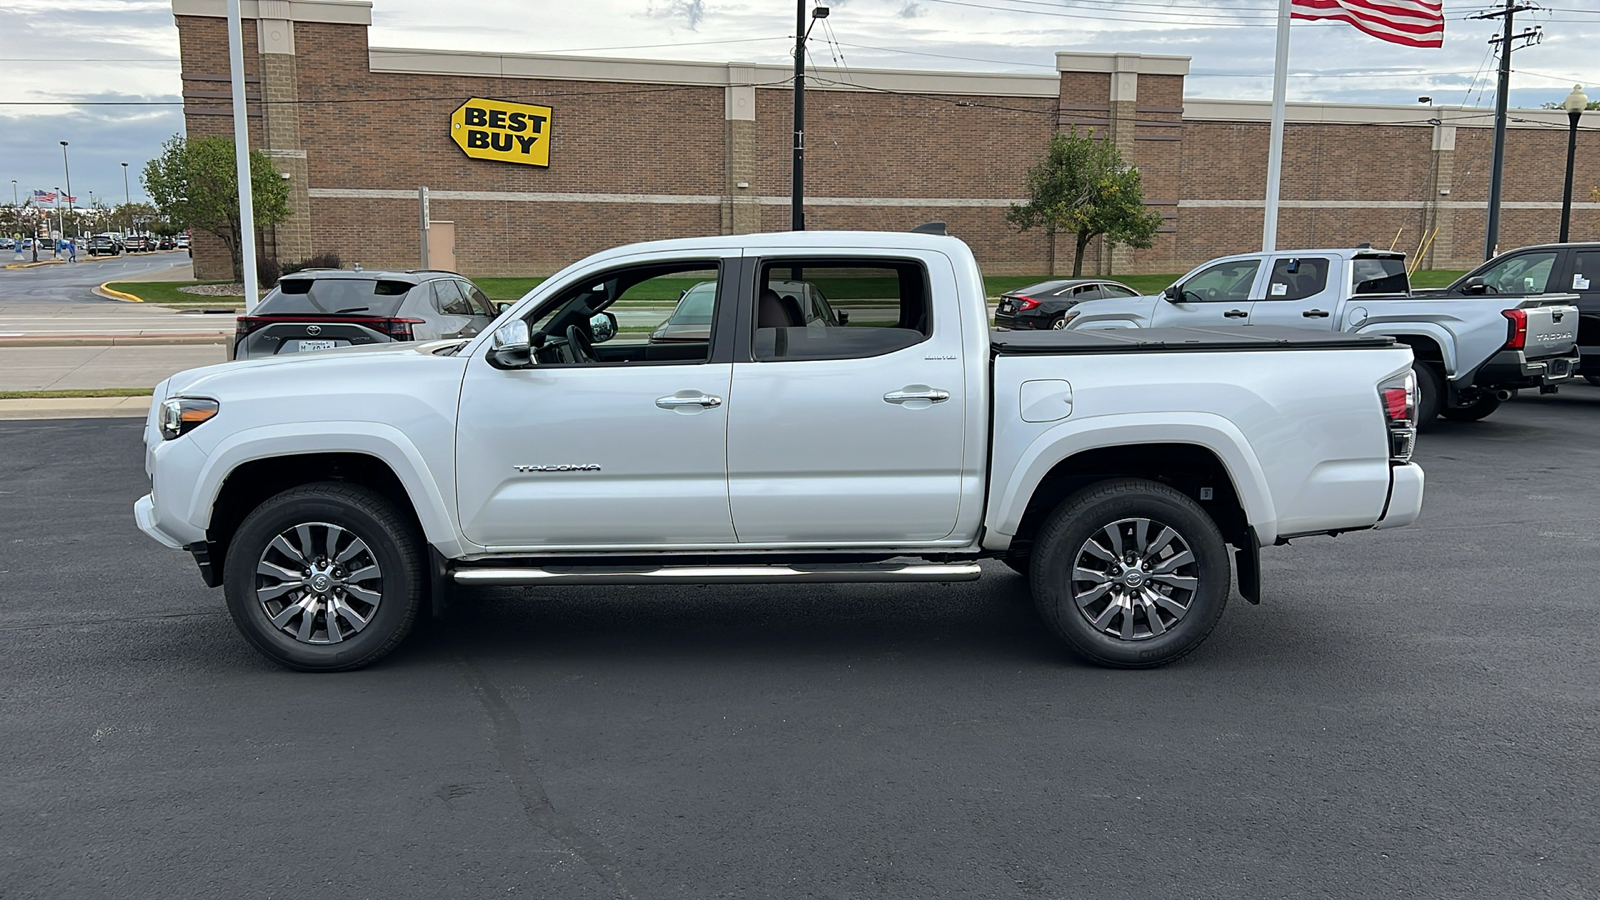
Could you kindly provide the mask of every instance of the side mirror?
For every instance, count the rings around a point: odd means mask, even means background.
[[[1180,301],[1182,292],[1178,285],[1172,285],[1165,289],[1162,293],[1163,298],[1170,302],[1176,303]]]
[[[618,332],[617,318],[609,312],[601,312],[593,315],[590,320],[590,329],[592,336],[592,342],[597,344],[611,340]]]
[[[517,369],[531,366],[531,339],[528,323],[522,319],[516,319],[497,328],[491,336],[490,349],[486,358],[490,365],[499,369]]]
[[[839,311],[836,314],[840,326],[848,325],[849,321],[849,316],[847,312]]]
[[[509,302],[497,302],[495,305],[496,314],[502,314],[512,307],[513,304]]]
[[[1461,288],[1462,294],[1483,294],[1487,292],[1487,287],[1481,276],[1473,276],[1466,279]]]

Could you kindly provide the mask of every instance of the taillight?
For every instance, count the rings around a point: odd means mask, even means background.
[[[1377,389],[1388,429],[1389,438],[1390,460],[1396,462],[1408,462],[1412,455],[1415,443],[1417,419],[1417,389],[1415,374],[1410,371],[1381,383]]]
[[[239,316],[236,321],[236,340],[247,336],[257,330],[271,323],[271,319],[247,316]]]
[[[1527,312],[1522,309],[1502,310],[1502,315],[1508,319],[1508,337],[1503,349],[1519,350],[1524,349],[1527,336]]]
[[[387,318],[376,320],[374,324],[396,341],[409,341],[414,340],[414,336],[412,326],[418,324],[425,324],[425,320],[414,318]]]
[[[1020,296],[1016,298],[1017,303],[1016,310],[1020,312],[1035,309],[1040,305],[1039,301],[1033,298],[1024,296]]]

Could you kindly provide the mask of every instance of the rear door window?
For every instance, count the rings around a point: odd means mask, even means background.
[[[1564,289],[1583,294],[1600,293],[1600,250],[1578,251],[1572,281]]]
[[[919,262],[892,260],[866,262],[844,259],[811,258],[763,262],[756,287],[752,357],[758,361],[844,359],[874,357],[901,350],[926,340],[932,332],[931,294],[927,272]],[[837,304],[848,306],[847,322],[808,314],[802,297],[825,292]]]
[[[1290,257],[1275,260],[1264,300],[1296,301],[1308,298],[1324,292],[1332,262],[1325,258]]]
[[[458,283],[452,279],[441,279],[431,283],[436,308],[441,314],[456,316],[472,316],[474,312],[471,302],[462,292]]]
[[[468,297],[477,313],[491,318],[497,317],[499,313],[494,304],[479,288],[469,282],[461,281],[457,285]]]
[[[256,315],[366,315],[391,318],[399,309],[407,294],[415,286],[409,282],[386,279],[346,278],[283,278],[272,294],[257,307]]]

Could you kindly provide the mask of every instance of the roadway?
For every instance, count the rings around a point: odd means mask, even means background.
[[[1582,475],[1600,468],[1600,389],[1579,384],[1552,397],[1522,396],[1480,424],[1444,423],[1418,446],[1430,490],[1421,521],[1408,529],[1302,540],[1264,552],[1265,603],[1232,602],[1209,643],[1174,667],[1121,673],[1082,666],[1045,635],[1018,576],[990,563],[981,582],[952,586],[635,587],[465,591],[456,619],[426,628],[375,669],[329,677],[291,674],[263,661],[236,635],[218,591],[204,589],[186,554],[163,549],[135,531],[130,504],[146,490],[136,421],[0,422],[0,853],[0,893],[9,898],[113,896],[808,898],[1592,897],[1600,878],[1600,592],[1594,590],[1600,484]]]

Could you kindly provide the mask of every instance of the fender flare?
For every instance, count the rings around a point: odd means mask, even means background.
[[[1276,512],[1262,465],[1242,432],[1230,420],[1210,413],[1132,413],[1065,421],[1037,435],[1020,456],[1005,486],[991,493],[987,519],[992,530],[1008,536],[1016,534],[1029,503],[1047,474],[1060,462],[1085,451],[1111,447],[1150,444],[1186,444],[1208,449],[1220,460],[1232,482],[1248,521],[1264,545],[1277,539]]]
[[[265,426],[247,429],[229,435],[208,451],[185,518],[199,528],[206,528],[226,477],[241,465],[255,460],[314,453],[357,453],[372,456],[389,466],[402,484],[423,529],[426,540],[448,557],[459,557],[470,551],[457,530],[446,500],[420,452],[404,433],[389,424],[374,422],[311,422]]]
[[[1403,344],[1406,337],[1424,337],[1434,342],[1440,349],[1447,379],[1453,379],[1459,372],[1454,335],[1442,327],[1432,323],[1402,323],[1380,322],[1357,329],[1356,334],[1384,335],[1394,337]]]

